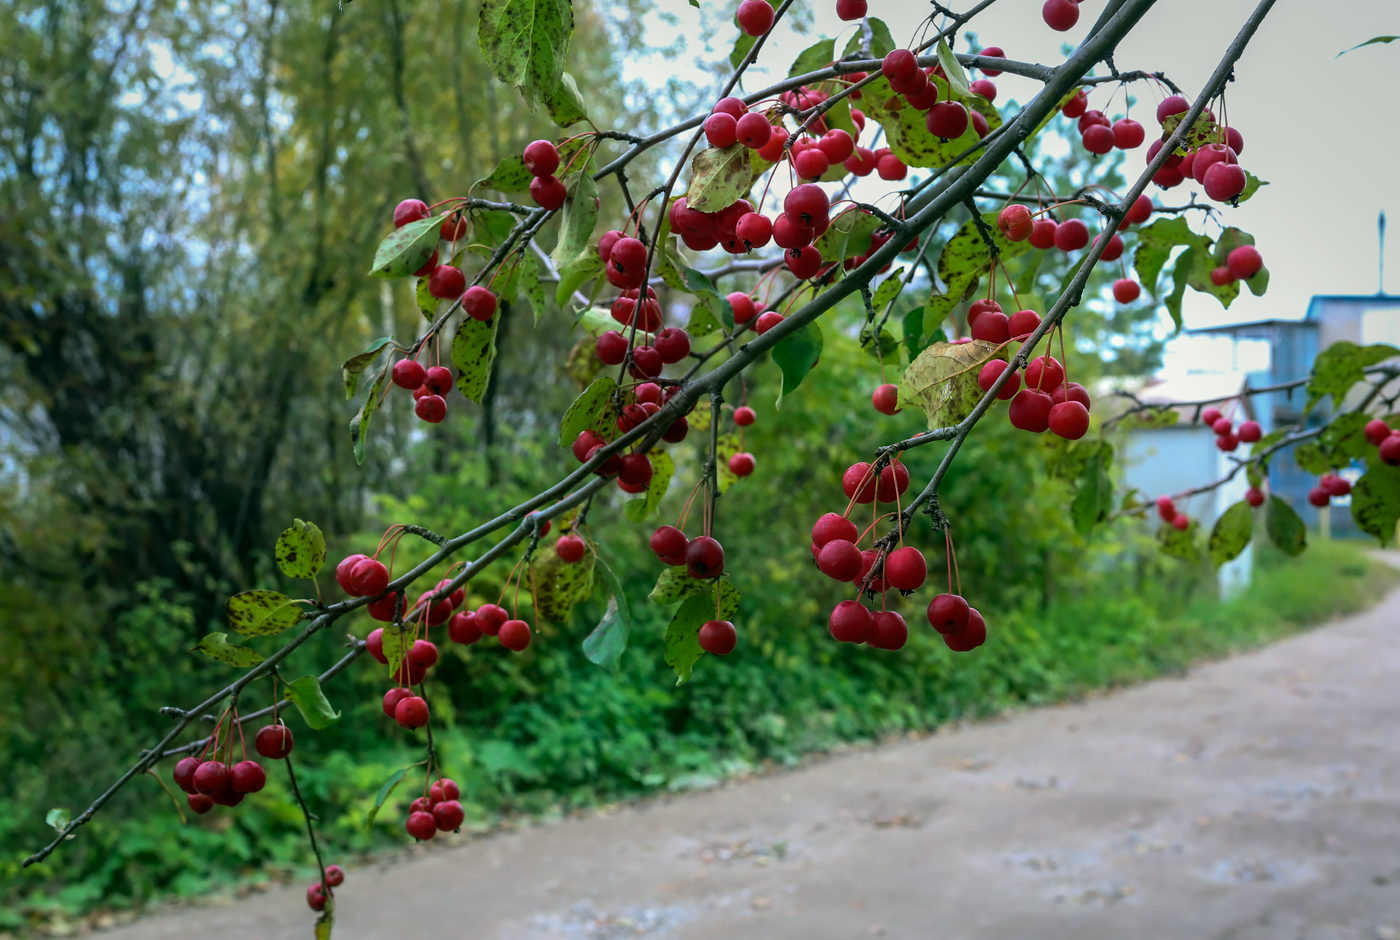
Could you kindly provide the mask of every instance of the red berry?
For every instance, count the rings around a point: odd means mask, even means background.
[[[507,612],[501,607],[495,604],[484,604],[476,612],[477,625],[485,635],[492,636],[498,635],[500,628],[508,618]]]
[[[1068,400],[1052,406],[1048,418],[1049,429],[1059,437],[1070,440],[1077,440],[1083,437],[1089,426],[1089,410],[1078,401]]]
[[[501,626],[498,637],[501,645],[515,652],[520,652],[527,648],[530,644],[532,636],[530,627],[525,621],[517,619],[508,620]]]
[[[723,573],[724,558],[723,549],[718,541],[708,536],[699,536],[689,542],[685,554],[685,563],[691,577],[703,580],[717,578]]]
[[[822,258],[818,249],[812,245],[808,245],[801,248],[788,249],[785,253],[785,259],[790,272],[797,280],[806,280],[817,274],[821,267]],[[781,319],[781,315],[773,314]],[[760,325],[763,320],[760,316]],[[760,329],[760,333],[766,330]]]
[[[1087,97],[1081,89],[1061,107],[1061,111],[1064,116],[1074,119],[1079,117],[1084,114],[1087,108]]]
[[[410,689],[402,687],[395,687],[388,690],[385,694],[382,701],[382,709],[387,717],[394,720],[398,704],[406,698],[412,697],[413,693]]]
[[[463,611],[453,615],[448,625],[448,636],[454,642],[465,645],[471,645],[479,641],[483,634],[478,625],[474,612]]]
[[[1228,452],[1234,451],[1239,446],[1239,438],[1233,433],[1217,436],[1217,446],[1221,451]]]
[[[913,53],[907,49],[901,48],[895,48],[882,59],[881,71],[885,78],[892,84],[904,84],[911,80],[919,68],[917,59]]]
[[[816,546],[821,547],[834,540],[844,540],[854,543],[858,535],[858,531],[856,525],[848,519],[835,513],[827,513],[820,518],[813,528],[812,533],[812,541]]]
[[[409,834],[419,841],[431,840],[438,830],[436,819],[430,812],[418,811],[409,814],[404,826]]]
[[[735,408],[734,417],[734,421],[737,426],[745,427],[753,424],[756,418],[756,414],[753,409],[746,405]]]
[[[422,420],[429,423],[439,423],[445,419],[447,409],[445,399],[439,395],[430,394],[419,398],[415,405],[415,414]]]
[[[907,165],[891,153],[879,157],[876,162],[876,173],[882,179],[888,181],[898,181],[906,178],[908,171]]]
[[[999,359],[993,359],[985,363],[978,375],[978,383],[983,392],[989,391],[997,379],[1008,367],[1008,363]],[[1001,400],[1009,400],[1015,396],[1020,387],[1021,381],[1019,373],[1013,370],[1012,374],[999,391],[997,397]]]
[[[737,140],[749,149],[758,149],[764,147],[772,138],[773,128],[765,116],[757,112],[750,112],[737,119],[735,131]]]
[[[196,768],[192,777],[192,782],[196,791],[203,794],[212,796],[222,793],[230,787],[230,775],[229,768],[221,762],[212,760],[203,762]]]
[[[873,502],[875,498],[878,481],[876,476],[870,473],[871,465],[867,462],[858,462],[847,469],[842,478],[842,487],[848,499],[853,497],[857,503],[866,504]]]
[[[1028,336],[1036,330],[1041,324],[1041,317],[1036,311],[1027,309],[1014,312],[1008,317],[1008,330],[1012,338],[1019,338]]]
[[[919,550],[911,546],[905,546],[890,553],[885,561],[884,576],[889,585],[902,591],[912,591],[922,586],[927,577],[927,570],[925,558]]]
[[[1035,221],[1029,241],[1032,246],[1041,250],[1046,250],[1055,246],[1055,235],[1058,227],[1054,220],[1043,218]]]
[[[293,732],[286,726],[279,723],[261,728],[255,738],[255,750],[262,756],[269,759],[280,759],[285,757],[293,750],[294,744]]]
[[[663,563],[672,566],[677,566],[685,563],[685,555],[689,541],[681,530],[673,526],[665,525],[656,529],[650,538],[649,545],[653,551]]]
[[[774,23],[774,9],[764,0],[744,0],[739,5],[736,17],[741,29],[748,35],[757,37],[767,33]]]
[[[1130,224],[1138,224],[1146,221],[1151,215],[1154,207],[1149,196],[1141,195],[1127,211],[1124,217],[1124,222]]]
[[[1223,416],[1221,412],[1216,408],[1210,407],[1203,410],[1200,415],[1200,419],[1205,425],[1213,428],[1216,422],[1218,422]]]
[[[893,502],[906,491],[910,480],[909,470],[901,463],[893,463],[882,468],[879,477],[876,493],[877,502]]]
[[[1388,465],[1395,466],[1400,466],[1400,434],[1392,434],[1379,445],[1379,459]]]
[[[439,265],[429,276],[428,290],[431,296],[441,299],[455,299],[461,296],[466,288],[466,280],[462,270],[450,265]]]
[[[1049,391],[1061,385],[1065,378],[1064,368],[1059,361],[1050,356],[1043,355],[1034,358],[1027,363],[1025,374],[1026,387],[1045,391]]]
[[[898,412],[898,389],[896,385],[887,383],[877,387],[872,395],[872,403],[875,409],[882,414],[893,415]]]
[[[444,396],[452,389],[453,379],[451,370],[441,366],[435,366],[427,369],[423,384],[433,395]]]
[[[529,191],[531,196],[541,208],[551,211],[556,210],[563,206],[567,198],[567,190],[563,182],[551,175],[534,177],[529,184]]]
[[[752,474],[755,467],[755,460],[752,454],[745,452],[741,452],[733,455],[729,458],[728,465],[730,471],[739,477],[746,477]]]
[[[555,550],[560,559],[568,563],[575,563],[581,560],[586,552],[586,545],[584,540],[575,535],[566,535],[560,537],[556,543]]]
[[[1137,300],[1141,292],[1140,285],[1131,279],[1123,278],[1115,281],[1112,290],[1116,301],[1121,304],[1128,304]]]
[[[1385,421],[1380,419],[1373,419],[1364,426],[1364,433],[1367,440],[1374,446],[1378,446],[1391,436],[1391,429]]]
[[[1241,245],[1231,251],[1227,257],[1227,266],[1232,276],[1239,280],[1247,280],[1259,272],[1263,266],[1263,259],[1258,250],[1252,245]]]
[[[1105,154],[1112,150],[1115,144],[1115,136],[1111,128],[1095,124],[1088,127],[1083,134],[1082,141],[1086,149],[1091,153],[1100,155]]]
[[[1080,219],[1070,219],[1057,225],[1054,234],[1054,245],[1062,251],[1072,251],[1084,248],[1089,242],[1089,232],[1087,227]]]
[[[821,547],[816,560],[818,568],[826,575],[839,582],[851,582],[859,576],[862,563],[861,551],[853,542],[843,539],[833,539]]]
[[[1034,224],[1034,220],[1028,207],[1018,204],[1005,206],[999,213],[997,221],[998,228],[1004,237],[1013,242],[1024,241],[1030,237]]]
[[[880,611],[872,614],[871,627],[867,635],[866,642],[873,648],[894,651],[901,649],[907,643],[908,633],[907,625],[902,615],[892,611]]]
[[[415,695],[411,695],[402,699],[395,708],[395,721],[402,727],[406,729],[415,729],[428,725],[429,715],[428,705],[424,699]]]
[[[1083,405],[1085,409],[1090,409],[1092,405],[1091,399],[1084,387],[1078,383],[1069,383],[1056,389],[1051,393],[1052,403],[1057,405],[1065,401],[1075,401]]]
[[[644,487],[648,485],[653,475],[653,469],[650,459],[644,454],[635,453],[623,455],[620,459],[619,480],[629,485]]]
[[[460,828],[465,818],[465,813],[459,801],[452,799],[442,801],[435,804],[432,809],[432,816],[439,831],[448,832],[455,831]]]
[[[806,180],[819,180],[828,170],[830,162],[824,152],[818,149],[809,149],[793,157],[793,167],[799,178]]]
[[[1257,507],[1263,504],[1265,500],[1265,494],[1257,487],[1250,487],[1246,493],[1246,500],[1250,506]]]
[[[1262,435],[1262,426],[1257,422],[1252,420],[1248,420],[1241,423],[1237,431],[1237,435],[1242,443],[1254,443],[1261,439]]]
[[[469,316],[478,321],[489,321],[497,309],[497,298],[490,290],[479,285],[474,285],[465,291],[462,297],[462,306]]]
[[[202,816],[212,810],[215,804],[213,799],[203,794],[197,793],[189,793],[187,796],[187,804],[192,811]]]
[[[328,901],[321,883],[314,883],[307,888],[306,893],[307,902],[310,908],[314,911],[323,911]]]
[[[416,199],[406,199],[397,205],[393,215],[395,228],[400,228],[412,222],[419,221],[430,217],[430,211],[423,201]]]
[[[1329,505],[1331,497],[1329,493],[1321,487],[1314,487],[1308,491],[1307,498],[1310,504],[1317,507],[1324,507]],[[198,787],[198,780],[196,784]]]
[[[1156,111],[1156,117],[1160,124],[1168,117],[1177,114],[1182,114],[1189,110],[1189,104],[1185,98],[1179,95],[1171,95],[1158,104]]]
[[[194,789],[193,776],[201,761],[196,757],[186,757],[177,762],[173,771],[173,778],[178,787],[188,793],[198,792]]]
[[[1041,434],[1049,428],[1049,414],[1053,406],[1050,394],[1028,387],[1015,395],[1009,408],[1009,420],[1015,428]]]
[[[702,625],[698,632],[698,643],[704,651],[718,655],[726,655],[735,649],[737,638],[737,632],[731,621],[711,620]]]
[[[426,369],[416,361],[405,358],[395,363],[392,372],[392,380],[394,384],[402,388],[413,390],[423,385],[426,378]]]
[[[664,362],[659,352],[653,346],[643,345],[634,348],[632,352],[632,364],[629,368],[629,374],[633,377],[639,379],[649,379],[658,377],[664,369]]]
[[[667,327],[656,334],[653,345],[662,358],[664,364],[674,364],[680,362],[689,356],[691,351],[691,341],[689,335],[685,330],[674,327]]]
[[[973,339],[979,340],[999,345],[1008,341],[1011,336],[1009,318],[999,310],[989,310],[976,317],[971,324],[970,331]]]
[[[958,652],[968,652],[983,644],[986,638],[986,631],[984,619],[976,609],[969,608],[967,625],[961,630],[955,633],[944,634],[945,645],[951,650]]]
[[[1247,183],[1247,175],[1240,166],[1221,162],[1214,165],[1206,172],[1203,182],[1206,195],[1217,202],[1227,202],[1242,194]]]
[[[737,120],[731,115],[724,112],[716,112],[709,115],[705,120],[703,126],[707,140],[711,147],[722,149],[727,148],[735,144],[737,140]]]
[[[1067,31],[1076,25],[1079,15],[1079,8],[1077,0],[1045,0],[1042,10],[1043,19],[1048,26],[1057,31]]]
[[[948,140],[955,139],[962,136],[967,130],[969,122],[968,110],[962,103],[954,101],[942,101],[930,108],[925,117],[926,128],[933,136]]]
[[[757,334],[762,335],[783,321],[783,315],[775,311],[766,311],[759,315],[754,328]]]
[[[333,887],[338,887],[345,881],[345,874],[342,868],[337,865],[330,865],[325,868],[325,881],[328,886]]]
[[[1114,146],[1120,149],[1134,149],[1142,145],[1145,139],[1145,130],[1139,122],[1124,118],[1115,122],[1112,127]]]
[[[342,589],[352,596],[360,596],[355,590],[350,576],[354,566],[363,560],[367,560],[367,556],[360,554],[353,554],[343,559],[337,566],[335,572],[335,579]]]
[[[959,595],[944,593],[935,596],[928,606],[927,615],[930,624],[941,634],[958,633],[965,629],[969,621],[970,609],[965,599]]]
[[[871,619],[869,610],[857,601],[846,600],[839,603],[831,613],[828,625],[831,636],[840,642],[863,643],[870,633]]]
[[[607,365],[620,365],[626,357],[628,344],[627,339],[619,331],[609,330],[600,335],[595,342],[595,351],[600,361]]]
[[[261,791],[266,786],[266,774],[263,768],[258,762],[251,760],[243,760],[233,765],[229,773],[229,785],[235,792],[244,793],[252,793]]]
[[[786,215],[806,226],[814,226],[817,222],[828,218],[830,204],[828,196],[822,188],[814,184],[800,184],[788,193],[784,201],[784,211]]]
[[[1230,273],[1227,266],[1219,266],[1212,269],[1209,275],[1211,281],[1215,286],[1222,287],[1234,283],[1235,279]]]
[[[548,177],[553,175],[560,165],[560,156],[554,144],[546,140],[536,140],[526,146],[523,153],[523,161],[527,169],[533,177]]]

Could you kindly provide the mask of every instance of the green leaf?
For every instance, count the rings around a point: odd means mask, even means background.
[[[698,152],[692,160],[690,181],[685,195],[688,206],[702,212],[717,212],[731,205],[749,190],[753,177],[748,148],[736,143],[727,148],[708,148]]]
[[[856,209],[849,209],[832,220],[827,230],[817,239],[816,246],[822,255],[823,263],[848,259],[868,252],[873,234],[882,224],[878,217]]]
[[[722,495],[740,478],[729,469],[729,461],[736,454],[740,452],[739,440],[736,434],[728,433],[719,436],[716,442],[716,456],[717,488]]]
[[[366,454],[366,442],[370,422],[382,399],[382,394],[389,375],[389,367],[387,361],[367,393],[364,403],[359,411],[352,419],[349,426],[353,452],[357,465],[363,464]]]
[[[373,341],[363,352],[345,361],[342,366],[342,376],[346,392],[347,400],[352,397],[358,385],[360,376],[378,356],[384,347],[393,342],[392,336],[387,336]]]
[[[378,247],[370,273],[373,276],[384,278],[408,277],[423,267],[432,257],[437,248],[442,222],[439,216],[413,222],[396,229],[384,239]]]
[[[976,378],[983,364],[995,355],[999,346],[979,340],[956,345],[940,341],[930,344],[905,370],[898,390],[898,401],[905,407],[917,407],[926,414],[929,428],[953,426],[968,416],[983,394]]]
[[[1268,181],[1262,181],[1246,170],[1246,185],[1240,196],[1236,198],[1236,202],[1241,204],[1247,201],[1263,186],[1270,185]]]
[[[1377,461],[1370,464],[1367,470],[1353,486],[1351,496],[1351,509],[1353,518],[1360,529],[1377,538],[1383,546],[1388,544],[1395,538],[1397,521],[1400,517],[1400,469]]]
[[[267,590],[250,590],[233,595],[226,604],[226,611],[230,626],[235,632],[245,636],[268,636],[280,634],[300,621],[303,615],[302,609],[289,598],[279,592]]]
[[[564,562],[552,548],[537,552],[530,564],[538,615],[543,619],[558,624],[567,623],[574,606],[588,598],[593,590],[593,579],[596,557],[592,551],[587,552],[579,562]]]
[[[1207,238],[1192,231],[1184,216],[1159,218],[1138,231],[1138,245],[1134,257],[1134,267],[1139,276],[1140,283],[1152,293],[1157,294],[1157,285],[1162,269],[1177,246],[1204,247],[1210,242]]]
[[[864,47],[864,30],[857,29],[849,40],[842,54],[843,59],[849,58],[863,51],[870,53],[865,57],[882,59],[896,47],[888,26],[880,18],[870,17],[865,20],[871,35],[871,40],[869,48]]]
[[[1212,563],[1217,567],[1239,556],[1252,539],[1253,535],[1254,515],[1252,507],[1246,502],[1240,501],[1231,506],[1217,519],[1208,541],[1208,550]]]
[[[893,271],[879,286],[875,291],[872,298],[872,306],[878,311],[898,297],[904,286],[902,276],[905,269],[901,266]]]
[[[1075,498],[1071,506],[1071,517],[1077,532],[1083,535],[1088,534],[1095,525],[1105,520],[1113,509],[1113,486],[1108,471],[1112,461],[1113,453],[1112,447],[1104,441],[1085,462]]]
[[[522,155],[513,155],[505,158],[500,162],[490,175],[475,182],[474,187],[484,187],[503,193],[517,195],[527,194],[533,176],[526,167]]]
[[[307,675],[286,684],[284,697],[295,705],[309,727],[315,730],[323,730],[340,718],[340,713],[333,710],[321,689],[319,679],[313,675]]]
[[[624,503],[624,514],[632,523],[641,523],[657,509],[668,488],[675,471],[674,461],[668,453],[657,450],[648,454],[653,470],[644,498],[629,500]]]
[[[314,940],[331,940],[334,923],[334,910],[335,902],[333,897],[327,899],[326,905],[314,925]]]
[[[706,582],[691,577],[685,565],[678,565],[663,570],[649,596],[652,601],[664,606],[672,604],[706,589]]]
[[[1355,50],[1374,44],[1383,44],[1392,42],[1400,39],[1400,36],[1388,35],[1374,37],[1357,45],[1338,53],[1336,58]]]
[[[385,802],[408,772],[421,764],[414,764],[395,771],[380,788],[373,804],[367,815],[365,826],[366,831],[371,829],[374,821]]]
[[[947,243],[940,255],[937,267],[939,279],[951,287],[956,283],[965,282],[967,276],[979,277],[991,268],[991,252],[975,222],[970,218]],[[982,213],[982,220],[988,227],[993,242],[997,247],[1001,261],[1005,263],[1031,251],[1030,241],[1012,242],[1006,239],[997,228],[995,212]]]
[[[586,659],[616,675],[620,665],[620,659],[628,644],[631,626],[631,614],[625,594],[617,577],[607,565],[599,559],[596,570],[608,595],[608,600],[603,614],[598,624],[583,642],[582,646]]]
[[[925,307],[914,307],[906,312],[902,320],[903,334],[903,342],[911,361],[916,358],[930,342],[927,335],[925,320]],[[934,326],[935,330],[941,324],[943,317],[939,317]]]
[[[192,650],[199,652],[211,659],[239,668],[247,668],[263,661],[264,657],[250,648],[228,644],[227,634],[220,632],[214,632],[205,636]]]
[[[326,558],[326,546],[324,536],[315,524],[296,519],[293,525],[282,532],[276,543],[274,554],[277,563],[283,574],[290,578],[311,579],[319,572]]]
[[[859,337],[862,350],[877,360],[889,363],[897,363],[899,359],[899,342],[888,329],[881,328],[878,338],[873,335],[872,327],[863,327]]]
[[[1172,318],[1176,328],[1176,332],[1180,332],[1183,326],[1182,311],[1182,305],[1184,294],[1189,278],[1188,273],[1192,270],[1198,250],[1194,248],[1189,248],[1177,258],[1173,268],[1173,291],[1164,299],[1164,304]]]
[[[1314,362],[1312,376],[1308,384],[1308,398],[1305,410],[1310,410],[1324,397],[1330,395],[1335,408],[1341,409],[1346,393],[1358,382],[1364,379],[1364,370],[1385,360],[1400,355],[1400,349],[1386,344],[1375,344],[1362,347],[1343,339],[1331,345],[1318,355]]]
[[[721,294],[706,274],[694,268],[679,263],[679,271],[682,276],[685,290],[696,296],[710,313],[728,330],[734,330],[733,310],[726,296]],[[696,337],[706,335],[697,327],[690,330],[691,334]],[[696,315],[692,311],[692,319]]]
[[[956,94],[964,98],[971,98],[974,94],[970,87],[970,82],[962,66],[945,40],[940,39],[936,49],[936,55],[951,87]]]
[[[1194,290],[1214,296],[1219,300],[1223,307],[1227,309],[1240,292],[1239,281],[1231,281],[1223,285],[1216,285],[1210,278],[1211,271],[1224,262],[1217,262],[1215,253],[1208,249],[1215,244],[1207,239],[1205,248],[1199,246],[1191,253],[1192,263],[1186,274],[1187,284]],[[1181,271],[1180,258],[1174,271]]]
[[[519,89],[526,104],[533,111],[537,102],[546,101],[553,97],[562,79],[574,24],[571,0],[483,0],[479,23],[479,44],[487,65],[498,79]]]
[[[823,335],[816,323],[810,323],[779,341],[771,350],[772,359],[782,370],[782,379],[775,407],[780,408],[783,398],[794,390],[817,363],[823,348]]]
[[[560,268],[560,279],[556,289],[555,300],[561,309],[565,308],[571,294],[584,283],[600,274],[604,269],[604,263],[595,250],[580,255]]]
[[[487,387],[496,353],[495,341],[498,327],[505,311],[499,311],[488,321],[484,322],[468,317],[463,320],[453,338],[451,349],[452,365],[458,372],[457,387],[464,397],[477,403],[481,401]]]
[[[830,65],[834,57],[834,39],[822,39],[802,51],[792,64],[788,74],[789,78],[795,77],[826,68]]]
[[[71,816],[70,811],[65,808],[55,808],[48,811],[45,817],[45,823],[61,834],[67,828],[71,821]]]
[[[439,306],[442,302],[439,298],[434,297],[430,291],[430,277],[419,277],[416,283],[414,293],[416,305],[427,321],[431,323],[436,320]]]
[[[412,638],[399,624],[387,623],[382,627],[381,644],[385,656],[388,675],[393,676],[397,674],[412,644]],[[408,615],[407,599],[405,601],[404,616]]]
[[[600,376],[591,383],[567,409],[561,422],[558,446],[565,447],[571,446],[580,433],[598,424],[600,414],[616,387],[616,381],[608,376]]]
[[[519,282],[525,298],[530,304],[534,318],[534,325],[538,326],[539,319],[545,310],[545,297],[544,286],[540,278],[538,264],[534,255],[530,251],[526,251],[522,257],[519,266]]]
[[[689,597],[676,612],[666,630],[664,660],[677,673],[677,686],[688,680],[695,664],[703,653],[698,641],[698,630],[707,620],[712,619],[717,612],[715,593],[705,583],[702,593]]]
[[[553,93],[544,103],[553,121],[561,127],[568,127],[580,121],[589,121],[586,108],[574,77],[569,72],[563,72],[560,77],[560,81]]]
[[[971,298],[980,284],[980,279],[973,270],[956,275],[948,285],[948,290],[942,294],[931,294],[923,310],[922,325],[923,331],[930,340],[938,338],[937,330],[959,304]]]
[[[1192,518],[1186,530],[1179,530],[1169,524],[1161,524],[1158,535],[1159,546],[1164,554],[1189,562],[1197,562],[1200,558],[1200,549],[1195,538],[1200,525]]]
[[[560,236],[551,256],[555,264],[562,266],[586,252],[597,255],[592,236],[599,215],[598,188],[590,175],[584,172],[571,177],[570,182],[577,181],[561,211]]]
[[[715,582],[718,601],[718,619],[729,620],[737,613],[740,605],[741,595],[729,580],[726,574]]]
[[[1365,436],[1364,429],[1371,416],[1363,412],[1351,411],[1336,415],[1323,431],[1319,439],[1320,444],[1332,457],[1335,467],[1345,467],[1351,460],[1367,456],[1371,447]]]
[[[1270,538],[1278,549],[1291,556],[1297,556],[1306,549],[1306,526],[1295,510],[1280,497],[1271,495],[1267,504],[1266,517],[1266,529]]]

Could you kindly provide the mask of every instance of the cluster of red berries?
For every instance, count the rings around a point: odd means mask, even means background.
[[[1225,265],[1214,268],[1210,273],[1210,279],[1215,286],[1225,286],[1240,280],[1248,280],[1258,274],[1263,267],[1263,259],[1259,251],[1253,245],[1241,245],[1228,253]]]
[[[426,796],[416,798],[411,802],[405,824],[406,831],[419,841],[431,840],[438,831],[447,832],[459,830],[465,818],[465,814],[460,802],[460,787],[450,778],[440,778],[427,788]]]
[[[1092,402],[1087,390],[1079,383],[1067,382],[1063,365],[1052,356],[1044,355],[1031,359],[1025,366],[1025,388],[1021,388],[1022,376],[1016,372],[1003,384],[997,396],[1001,400],[1010,400],[1008,415],[1011,424],[1016,428],[1034,433],[1049,431],[1067,440],[1078,440],[1087,433]],[[978,373],[978,385],[985,392],[989,390],[1010,364],[1002,359],[990,359]],[[1020,311],[1016,316],[1033,311]]]
[[[1373,419],[1367,423],[1364,429],[1364,433],[1368,441],[1374,446],[1378,447],[1378,456],[1381,461],[1392,466],[1400,466],[1400,430],[1393,429],[1382,419]]]
[[[257,761],[247,759],[245,754],[245,759],[236,763],[190,756],[179,760],[172,771],[175,784],[186,792],[188,806],[194,812],[201,815],[210,812],[215,805],[233,807],[241,803],[245,795],[262,790],[266,784],[266,772]],[[292,731],[279,723],[262,728],[255,737],[255,751],[267,759],[281,759],[291,752],[293,745]],[[210,745],[218,753],[218,732],[217,728]]]
[[[554,144],[546,140],[536,140],[526,146],[522,155],[525,166],[532,178],[529,187],[530,195],[540,207],[552,211],[562,207],[567,198],[567,190],[563,182],[554,175],[560,164],[560,155]]]
[[[1350,494],[1352,487],[1350,481],[1331,473],[1321,475],[1316,486],[1310,489],[1307,495],[1309,503],[1316,507],[1328,506],[1332,498],[1344,497]]]
[[[1190,524],[1190,520],[1188,516],[1178,511],[1173,500],[1170,496],[1163,495],[1157,498],[1156,503],[1159,515],[1163,522],[1169,524],[1178,530],[1186,530]]]
[[[332,889],[341,885],[345,879],[345,873],[341,867],[333,864],[326,867],[324,871],[325,882],[316,882],[309,886],[306,893],[307,901],[312,910],[318,912],[323,911],[332,894]]]
[[[678,526],[664,525],[655,530],[648,541],[651,549],[663,563],[669,566],[685,566],[690,577],[700,580],[713,580],[723,575],[724,557],[723,547],[718,540],[708,535],[703,535],[690,539]],[[712,620],[702,625],[698,637],[700,646],[704,651],[718,655],[726,655],[734,650],[737,640],[737,632],[731,621]]]
[[[1217,436],[1216,442],[1219,449],[1225,452],[1233,452],[1242,443],[1253,444],[1262,438],[1262,427],[1258,422],[1251,420],[1242,421],[1237,427],[1215,407],[1203,410],[1200,417],[1202,422],[1213,430]]]
[[[1142,124],[1125,116],[1112,122],[1099,110],[1087,108],[1087,98],[1082,91],[1062,107],[1062,113],[1070,117],[1072,111],[1077,112],[1078,122],[1077,127],[1086,150],[1097,155],[1105,154],[1116,148],[1122,150],[1135,149],[1145,142],[1145,130]]]
[[[1165,189],[1174,187],[1189,178],[1202,183],[1207,196],[1216,202],[1230,202],[1242,194],[1247,183],[1247,175],[1237,161],[1244,145],[1242,134],[1232,126],[1220,128],[1220,140],[1183,155],[1173,154],[1153,178],[1155,183]],[[1162,123],[1169,117],[1187,112],[1190,104],[1181,95],[1173,95],[1164,99],[1157,107],[1157,119]],[[1150,164],[1164,144],[1164,138],[1152,143],[1145,155]],[[1208,110],[1203,115],[1210,121],[1214,121],[1214,114]]]
[[[890,52],[882,59],[881,72],[893,89],[902,96],[908,105],[924,113],[926,129],[937,138],[948,140],[959,138],[972,126],[979,137],[985,136],[989,129],[985,118],[978,112],[955,100],[939,100],[940,94],[937,84],[929,79],[934,76],[943,77],[943,71],[937,66],[921,68],[914,53],[901,47]],[[987,80],[979,80],[973,90],[989,100],[996,96],[995,84]]]
[[[1089,229],[1083,221],[1073,218],[1057,223],[1053,219],[1035,217],[1045,213],[1034,213],[1024,204],[1010,204],[998,213],[997,226],[1002,235],[1012,242],[1028,241],[1033,247],[1043,250],[1054,248],[1064,252],[1076,251],[1091,245]],[[1125,214],[1119,228],[1146,222],[1152,214],[1154,207],[1150,199],[1144,195],[1138,198]],[[1141,286],[1131,279],[1124,277],[1114,282],[1113,289],[1115,300],[1122,304],[1132,303],[1140,297]],[[1110,236],[1101,256],[1101,261],[1112,262],[1122,257],[1125,247],[1122,237],[1116,232]],[[1095,235],[1092,240],[1095,245],[1102,235]]]
[[[451,369],[441,366],[425,368],[414,359],[404,358],[394,364],[391,375],[393,384],[412,391],[415,402],[415,414],[421,419],[430,423],[439,423],[445,418],[447,409],[446,396],[454,384]]]

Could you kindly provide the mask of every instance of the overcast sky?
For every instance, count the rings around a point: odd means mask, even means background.
[[[1400,294],[1400,181],[1395,170],[1399,151],[1400,42],[1368,47],[1335,59],[1338,52],[1379,34],[1400,34],[1400,0],[1342,0],[1321,4],[1282,1],[1276,5],[1246,51],[1227,94],[1231,123],[1239,128],[1247,141],[1240,163],[1270,185],[1239,209],[1224,208],[1223,219],[1253,234],[1271,272],[1270,288],[1263,299],[1244,293],[1225,311],[1213,297],[1188,290],[1184,309],[1187,328],[1259,319],[1302,317],[1313,293],[1374,293],[1377,289],[1377,212],[1388,208],[1393,226],[1387,253],[1389,291]],[[1120,47],[1115,61],[1120,69],[1162,70],[1191,95],[1197,93],[1255,4],[1252,0],[1163,0]],[[1000,0],[973,22],[984,45],[1000,45],[1011,58],[1053,65],[1062,62],[1061,43],[1079,43],[1103,7],[1101,0],[1083,0],[1079,25],[1067,33],[1056,33],[1042,23],[1039,0]],[[649,18],[648,31],[656,46],[672,42],[678,33],[698,37],[702,17],[683,0],[657,0],[658,13]],[[870,0],[870,15],[885,19],[898,42],[905,42],[928,6],[915,0]],[[760,60],[775,75],[784,75],[797,53],[814,41],[814,33],[799,34],[780,24]],[[833,0],[814,0],[816,35],[839,34],[838,51],[853,27],[836,19]],[[1037,83],[1005,74],[998,78],[999,102],[1030,99]],[[705,51],[693,38],[686,55],[665,58],[665,73],[679,73]],[[1186,201],[1189,182],[1168,192],[1151,185],[1148,194],[1165,205]],[[701,0],[708,21],[729,18],[732,4]],[[727,55],[734,27],[720,23],[714,55]],[[640,77],[655,76],[658,61],[643,58],[630,71]],[[1149,141],[1156,127],[1146,106],[1133,115],[1148,125]],[[1144,147],[1129,154],[1129,170],[1142,168]],[[1090,98],[1092,107],[1106,102],[1111,92],[1104,88]],[[1144,85],[1135,94],[1145,103],[1156,100]],[[745,81],[748,88],[762,87],[766,80]]]

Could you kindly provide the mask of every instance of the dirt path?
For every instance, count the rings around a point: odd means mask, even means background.
[[[935,737],[847,754],[798,771],[593,818],[562,822],[442,850],[436,848],[405,864],[352,871],[340,895],[336,939],[611,940],[623,937],[746,940],[862,938],[1153,938],[1388,940],[1400,939],[1400,594],[1398,590],[1372,611],[1248,655],[1087,703],[1045,709]],[[275,891],[224,907],[174,912],[102,934],[103,940],[252,939],[310,938],[311,917],[300,888]]]

